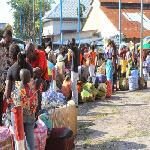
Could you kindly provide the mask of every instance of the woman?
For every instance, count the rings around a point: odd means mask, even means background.
[[[12,44],[10,47],[9,55],[12,65],[9,69],[7,75],[6,82],[6,86],[5,97],[9,100],[11,97],[11,90],[12,92],[15,86],[15,81],[21,81],[20,76],[20,71],[21,69],[25,69],[29,70],[32,79],[33,77],[33,69],[31,65],[27,62],[24,60],[24,56],[20,53],[20,49],[18,45]],[[26,142],[27,148],[29,150],[35,150],[34,141],[34,131],[35,117],[35,113],[31,114],[33,115],[29,115],[23,114],[23,121],[25,134],[26,138]],[[11,115],[11,119],[14,132],[14,116],[12,112]],[[16,142],[16,139],[15,135],[14,133],[14,138]],[[15,146],[15,150],[17,149],[16,144]],[[14,106],[14,104],[12,104],[12,109]],[[24,111],[23,112],[24,114]]]
[[[114,60],[114,52],[113,45],[113,41],[110,41],[108,44],[108,46],[105,53],[107,54],[104,56],[108,56],[105,58],[107,59],[106,68],[106,72],[107,80],[111,80],[112,86],[113,84],[113,74],[114,68],[113,64]]]

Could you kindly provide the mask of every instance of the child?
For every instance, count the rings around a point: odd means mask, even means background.
[[[68,74],[63,82],[61,90],[63,94],[67,100],[71,99],[71,91],[72,93],[71,88],[71,82],[72,84],[70,74]]]
[[[126,67],[128,63],[126,59],[125,58],[125,54],[123,54],[123,61],[122,59],[120,63],[121,67],[121,75],[122,77],[126,77]]]

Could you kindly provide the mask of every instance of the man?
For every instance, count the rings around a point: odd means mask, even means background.
[[[35,48],[33,44],[32,43],[28,43],[25,48],[27,60],[27,62],[30,62],[33,68],[34,76],[34,77],[36,81],[36,87],[38,90],[38,109],[37,111],[41,109],[42,93],[40,91],[41,84],[43,85],[42,90],[42,92],[47,91],[49,87],[49,82],[50,80],[48,74],[47,60],[46,59],[45,54],[44,52],[39,50],[35,50]]]
[[[4,78],[4,71],[7,66],[7,62],[6,57],[7,49],[10,45],[12,42],[12,34],[10,30],[5,30],[5,32],[4,32],[2,40],[0,42],[0,126],[2,126],[2,121],[3,105],[3,94]]]
[[[71,41],[71,42],[67,44],[68,46],[72,51],[72,59],[71,72],[71,76],[72,86],[73,84],[72,89],[73,87],[72,92],[73,99],[74,101],[77,108],[78,106],[78,95],[77,86],[78,70],[78,66],[80,58],[78,57],[80,57],[80,53],[78,48],[77,47],[75,43],[75,39],[73,37]]]

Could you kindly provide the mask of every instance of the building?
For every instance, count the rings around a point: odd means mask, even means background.
[[[0,23],[0,28],[3,29],[5,28],[6,24],[7,23]]]
[[[93,0],[92,3],[92,7],[84,24],[81,31],[96,30],[99,35],[99,37],[104,37],[115,36],[119,34],[119,0]],[[132,37],[136,37],[138,38],[138,42],[140,41],[141,23],[141,0],[121,0],[121,32],[123,36],[124,34],[126,38],[126,42],[130,41]],[[143,20],[143,37],[149,36],[150,34],[150,25],[149,27],[150,21],[150,3],[147,2],[147,0],[142,0],[144,1]]]
[[[62,24],[63,34],[70,33],[74,33],[78,31],[78,19],[77,12],[78,4],[78,0],[62,0],[62,22],[63,20]],[[44,25],[43,30],[43,36],[47,36],[48,35],[52,37],[53,39],[53,35],[59,35],[61,31],[60,18],[60,5],[59,3],[56,7],[46,14],[43,18]],[[91,8],[91,4],[90,6],[92,0],[81,0],[81,5],[82,3],[85,7],[85,12],[83,12],[83,16],[81,18],[81,29],[83,24],[83,23],[87,17],[88,14]]]

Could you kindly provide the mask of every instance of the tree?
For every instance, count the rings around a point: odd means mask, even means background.
[[[13,15],[14,17],[14,33],[17,38],[20,38],[20,5],[21,7],[21,21],[22,35],[22,39],[26,41],[29,41],[33,36],[33,0],[9,0],[8,4],[11,6],[14,11]],[[42,17],[44,16],[45,12],[50,10],[51,8],[51,4],[55,2],[52,0],[35,0],[35,33],[35,37],[39,37],[40,30],[39,25],[40,27],[40,7],[39,2],[41,2],[41,11]]]
[[[83,26],[83,14],[86,10],[86,8],[84,4],[80,3],[80,19]],[[78,6],[77,8],[77,18],[78,16]]]

